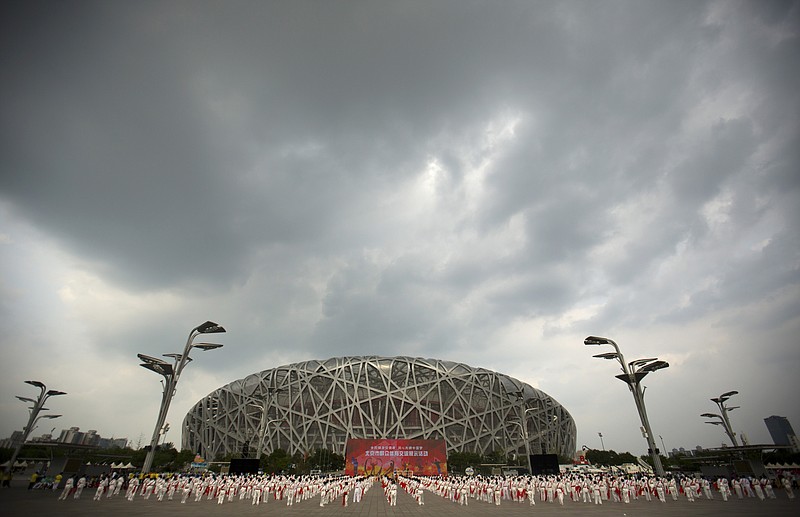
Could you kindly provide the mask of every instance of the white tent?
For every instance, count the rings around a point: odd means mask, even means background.
[[[765,469],[778,470],[795,470],[800,469],[800,465],[796,463],[789,464],[787,463],[779,464],[781,463],[775,464],[770,463],[765,465]]]

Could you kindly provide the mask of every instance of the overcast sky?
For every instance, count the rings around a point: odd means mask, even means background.
[[[348,355],[407,355],[458,361],[508,374],[547,392],[568,409],[578,425],[578,445],[619,450],[646,453],[634,404],[614,362],[591,358],[611,348],[583,346],[586,335],[610,336],[629,359],[658,357],[671,365],[645,379],[647,407],[659,447],[718,446],[728,438],[698,415],[717,409],[709,398],[734,389],[732,424],[753,443],[771,443],[763,418],[784,415],[800,431],[800,138],[800,3],[785,1],[295,1],[2,2],[0,18],[0,347],[0,438],[22,428],[28,412],[13,395],[36,396],[30,378],[69,393],[46,404],[62,418],[41,422],[33,436],[74,426],[145,444],[153,432],[160,398],[159,376],[140,367],[136,355],[181,352],[190,329],[209,319],[229,331],[213,337],[224,349],[194,355],[182,377],[168,419],[170,440],[180,444],[180,424],[191,406],[216,388],[252,373],[297,361]]]

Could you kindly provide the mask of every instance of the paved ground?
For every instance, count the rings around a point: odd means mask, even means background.
[[[274,501],[254,507],[248,501],[236,501],[219,505],[214,501],[203,500],[197,503],[191,500],[182,505],[179,500],[158,502],[154,497],[146,501],[139,497],[132,503],[121,497],[93,501],[94,490],[85,490],[81,499],[56,500],[60,492],[37,490],[28,491],[24,486],[0,489],[0,516],[16,517],[56,516],[60,517],[109,516],[171,516],[258,515],[303,517],[308,516],[408,517],[417,516],[435,517],[502,516],[571,516],[660,517],[703,517],[723,515],[727,517],[748,516],[797,516],[800,512],[800,498],[790,501],[783,492],[779,491],[777,500],[760,501],[756,498],[723,502],[718,498],[712,501],[700,500],[691,503],[683,499],[661,503],[657,501],[649,502],[642,499],[630,504],[606,502],[602,506],[566,501],[563,507],[556,504],[538,503],[532,507],[527,504],[505,502],[500,506],[470,501],[470,506],[460,506],[426,492],[426,505],[420,506],[405,492],[399,490],[397,507],[389,507],[378,483],[365,496],[363,502],[344,507],[339,504],[320,507],[318,498],[288,506]]]

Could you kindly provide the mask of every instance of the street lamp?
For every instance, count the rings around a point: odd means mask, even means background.
[[[201,334],[224,333],[225,329],[216,323],[209,321],[194,328],[190,331],[183,353],[165,354],[163,355],[174,360],[172,364],[161,359],[141,354],[136,355],[142,362],[141,366],[157,373],[164,377],[161,403],[156,424],[150,444],[150,449],[147,454],[142,469],[142,473],[149,473],[152,465],[160,434],[162,434],[171,401],[175,393],[178,380],[185,366],[192,360],[189,355],[192,348],[197,348],[203,351],[207,351],[222,347],[224,345],[212,343],[193,343],[194,339]]]
[[[738,447],[739,445],[736,438],[736,434],[733,430],[728,417],[728,412],[739,408],[739,406],[729,407],[725,405],[725,402],[733,396],[738,394],[738,391],[729,391],[715,398],[709,399],[718,406],[721,414],[704,413],[701,416],[709,418],[720,418],[722,422],[705,422],[708,423],[718,425],[722,425],[726,433],[730,439],[734,447]]]
[[[519,424],[522,428],[525,445],[525,448],[527,464],[529,474],[533,474],[532,468],[529,439],[527,429],[527,421],[526,417],[528,412],[537,409],[535,408],[531,408],[523,409],[525,401],[523,391],[519,391],[510,393],[515,396],[516,400],[519,404],[520,414],[520,421],[515,423]]]
[[[644,400],[644,394],[640,382],[649,373],[670,366],[666,361],[660,361],[656,358],[640,359],[626,363],[623,355],[614,341],[608,338],[593,336],[589,336],[584,341],[584,345],[611,345],[616,351],[597,355],[593,357],[607,359],[615,359],[621,364],[623,374],[615,376],[626,383],[633,395],[637,410],[644,430],[644,434],[648,445],[648,450],[653,462],[655,474],[663,478],[665,474],[647,415]]]
[[[264,435],[265,436],[268,431],[271,424],[278,423],[283,423],[285,420],[281,418],[277,418],[275,419],[271,419],[265,422],[264,426],[262,430],[262,439]],[[263,447],[263,443],[264,442],[260,443],[260,447]],[[261,450],[259,450],[259,454],[261,454]]]
[[[259,406],[262,410],[261,422],[259,426],[260,430],[260,434],[258,444],[258,451],[257,453],[259,457],[263,453],[264,443],[269,427],[271,423],[283,421],[285,419],[278,418],[267,421],[268,411],[269,405],[274,405],[276,401],[278,394],[284,391],[282,388],[270,387],[267,389],[270,399],[270,403],[268,404],[265,398],[263,406]]]
[[[525,443],[525,448],[527,460],[527,467],[530,474],[532,474],[532,467],[530,455],[530,450],[528,440],[528,435],[525,422],[514,419],[512,419],[507,421],[520,427],[522,431],[523,438]]]
[[[558,415],[553,414],[551,417],[551,422],[548,423],[548,426],[552,424],[554,432],[556,444],[556,454],[559,455],[559,435],[558,431],[556,427],[559,421]],[[548,455],[552,447],[552,443],[550,439],[552,434],[548,432]]]
[[[263,452],[267,432],[270,424],[277,422],[282,422],[286,420],[282,418],[278,418],[267,420],[268,414],[268,410],[271,404],[267,399],[262,400],[251,397],[247,397],[258,402],[253,402],[247,403],[257,408],[261,411],[260,421],[256,431],[258,436],[257,445],[257,454],[258,458]],[[275,390],[275,393],[271,388],[267,391],[271,395],[284,390]]]
[[[67,393],[56,390],[48,390],[45,384],[39,381],[31,381],[29,380],[24,382],[40,389],[40,395],[35,399],[26,397],[16,396],[19,400],[34,404],[29,408],[29,419],[27,424],[24,428],[20,442],[16,446],[9,463],[11,471],[22,447],[40,419],[55,419],[63,415],[39,415],[39,411],[46,411],[50,409],[44,407],[46,400],[52,396],[64,395]]]

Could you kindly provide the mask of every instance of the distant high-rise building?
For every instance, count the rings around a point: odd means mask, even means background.
[[[128,438],[112,438],[111,441],[111,447],[123,448],[127,447],[128,442]]]
[[[80,432],[79,427],[72,427],[67,430],[62,430],[60,435],[58,441],[65,443],[76,444],[81,444],[85,433]]]
[[[773,416],[764,419],[766,425],[775,445],[792,445],[792,437],[796,437],[794,430],[786,417],[778,416]]]
[[[127,438],[107,438],[99,437],[96,444],[99,448],[103,449],[116,448],[125,448],[127,445]]]
[[[96,430],[90,430],[85,433],[80,443],[84,445],[97,446],[99,445],[100,436],[98,435]]]
[[[11,437],[6,439],[0,440],[0,448],[7,448],[11,449],[15,448],[19,444],[22,439],[23,432],[19,431],[14,431],[11,436]]]
[[[113,448],[111,447],[123,448],[127,447],[128,442],[128,438],[104,438],[97,434],[97,430],[90,430],[87,432],[81,432],[79,427],[70,427],[72,428],[62,430],[60,434],[56,439],[51,433],[36,437],[30,438],[30,442],[58,442],[67,444],[82,445],[103,448]],[[0,439],[0,448],[15,448],[22,439],[23,432],[15,430],[10,438]]]
[[[127,438],[103,438],[97,434],[97,430],[90,430],[86,432],[81,432],[79,427],[72,427],[69,429],[62,430],[57,441],[64,443],[93,446],[103,448],[117,447],[124,448],[127,444]]]

